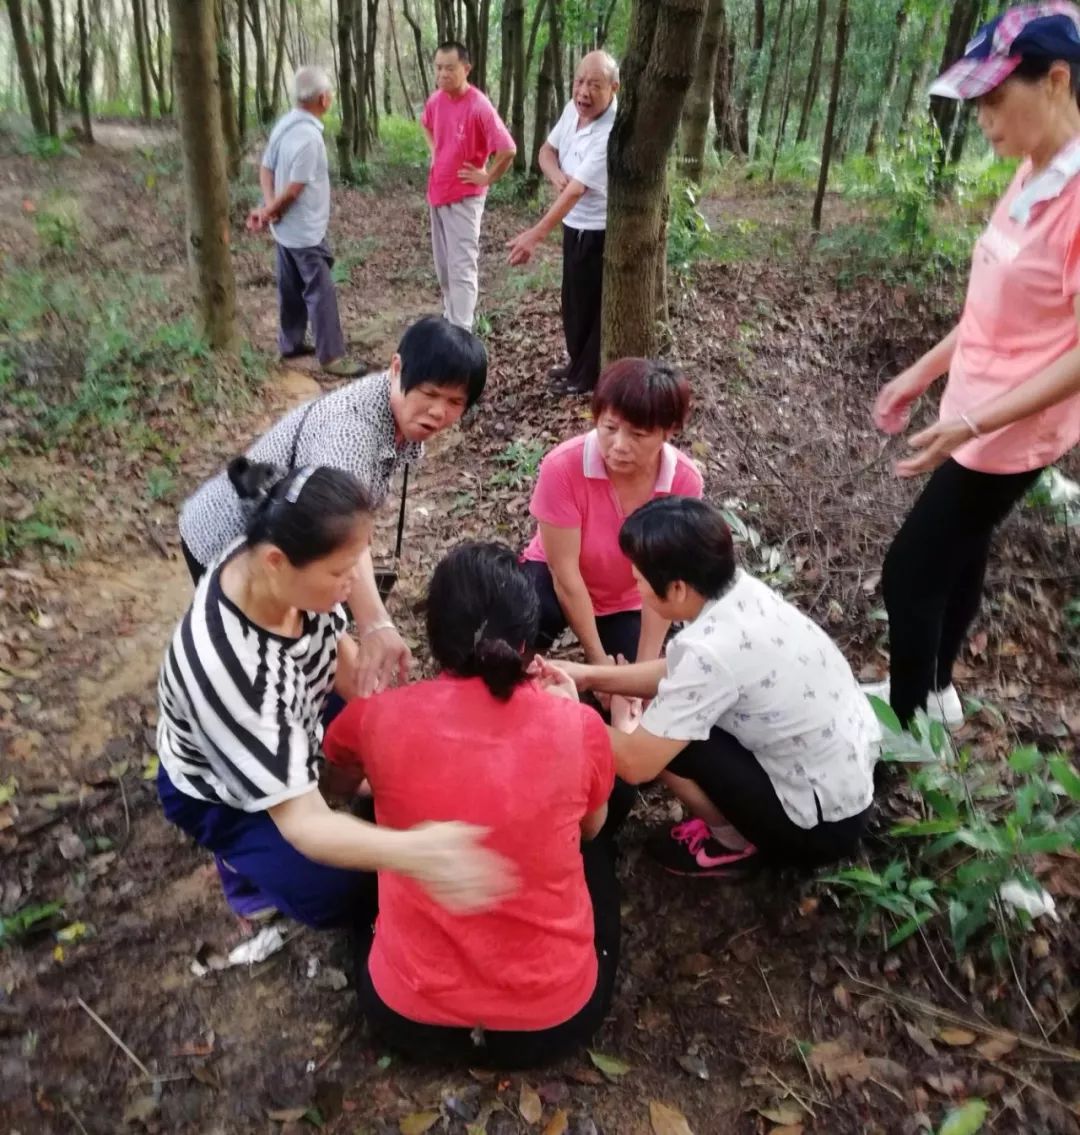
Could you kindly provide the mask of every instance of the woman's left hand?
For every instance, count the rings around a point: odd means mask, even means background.
[[[564,670],[545,659],[538,654],[532,661],[529,668],[529,673],[537,683],[541,689],[553,696],[575,701],[579,701],[577,687],[573,678]]]
[[[908,442],[911,448],[920,452],[913,456],[895,463],[895,473],[901,477],[912,477],[937,469],[957,448],[973,438],[972,428],[959,418],[940,421],[911,437]]]
[[[359,647],[359,655],[356,666],[356,696],[367,697],[381,690],[388,688],[396,681],[404,684],[413,661],[410,649],[394,627],[389,626],[370,632],[362,637]]]

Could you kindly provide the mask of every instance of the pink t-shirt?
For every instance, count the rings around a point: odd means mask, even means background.
[[[457,175],[466,162],[482,169],[491,154],[516,148],[514,139],[487,97],[477,88],[470,86],[462,96],[454,97],[439,89],[427,101],[421,119],[421,125],[431,132],[435,140],[434,157],[429,171],[428,202],[435,207],[451,204],[471,196],[484,196],[487,188],[464,182]]]
[[[640,609],[641,602],[629,561],[619,548],[618,535],[625,517],[603,462],[595,430],[560,444],[543,458],[529,510],[538,521],[560,528],[580,528],[581,536],[580,570],[597,616]],[[664,444],[653,497],[672,495],[701,498],[703,489],[703,478],[692,460],[671,445]],[[523,560],[547,562],[539,531],[523,552]]]
[[[436,903],[416,882],[392,873],[379,874],[379,911],[368,965],[372,982],[383,1003],[410,1020],[439,1025],[531,1030],[548,1028],[570,1019],[592,997],[597,977],[593,913],[580,850],[580,822],[608,799],[614,782],[614,759],[604,723],[593,709],[523,684],[503,703],[492,696],[481,679],[444,676],[351,702],[330,726],[323,747],[330,763],[361,766],[372,787],[378,824],[402,830],[425,821],[457,820],[489,828],[485,844],[509,859],[518,871],[520,888],[491,911],[455,916]]]
[[[1034,204],[1026,224],[1010,217],[1010,209],[1031,173],[1031,161],[1024,161],[975,246],[968,290],[941,410],[942,419],[975,413],[980,406],[1037,375],[1079,342],[1074,299],[1080,292],[1080,174],[1074,174],[1054,198]],[[1057,405],[963,445],[951,455],[959,464],[977,471],[1000,474],[1026,471],[1053,463],[1080,441],[1080,392]]]

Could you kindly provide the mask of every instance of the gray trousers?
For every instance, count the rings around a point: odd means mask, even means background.
[[[282,355],[292,355],[303,345],[307,328],[310,322],[319,363],[326,363],[342,357],[346,350],[339,318],[335,287],[331,274],[334,258],[325,239],[317,245],[303,248],[290,248],[277,243],[277,279],[279,299],[279,348]]]
[[[447,205],[430,207],[434,261],[443,299],[445,318],[450,322],[471,331],[478,297],[478,264],[480,229],[486,197],[476,195]]]

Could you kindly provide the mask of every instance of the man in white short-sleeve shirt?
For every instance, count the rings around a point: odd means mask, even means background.
[[[303,65],[294,76],[295,107],[282,116],[273,127],[260,166],[260,182],[264,204],[250,213],[247,226],[250,231],[270,230],[275,240],[277,256],[276,274],[279,296],[279,350],[285,360],[315,353],[324,371],[338,377],[354,377],[363,368],[347,361],[331,268],[335,262],[326,239],[330,210],[331,191],[322,120],[334,99],[329,78],[321,68]],[[309,322],[314,340],[314,349],[305,342]]]
[[[735,566],[730,533],[718,509],[692,498],[669,497],[652,501],[633,513],[620,530],[620,546],[631,561],[643,602],[672,622],[686,621],[661,660],[627,666],[571,666],[568,671],[580,688],[653,699],[635,729],[612,730],[617,773],[632,784],[660,776],[694,817],[662,834],[651,848],[666,868],[683,875],[727,875],[743,872],[759,860],[805,865],[836,860],[853,851],[869,817],[880,734],[876,717],[840,650],[820,627],[771,588]],[[613,703],[612,718],[625,708]]]
[[[607,145],[617,110],[618,64],[607,52],[595,51],[584,56],[575,73],[573,96],[539,152],[539,166],[558,195],[542,219],[509,242],[511,265],[525,265],[543,240],[561,221],[563,230],[562,314],[569,364],[552,369],[550,376],[564,393],[580,394],[593,390],[600,370],[601,294],[607,207]]]

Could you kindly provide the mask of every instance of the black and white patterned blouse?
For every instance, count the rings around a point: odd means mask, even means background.
[[[388,372],[369,375],[293,410],[271,427],[246,453],[250,461],[271,463],[288,468],[299,431],[295,465],[325,465],[355,474],[367,490],[375,506],[380,507],[388,494],[391,478],[403,461],[412,466],[423,456],[421,443],[396,443],[396,427],[390,404],[390,381]],[[245,532],[245,510],[224,470],[203,484],[182,506],[179,524],[180,534],[197,561],[210,566],[226,547]]]
[[[317,782],[317,765],[323,734],[321,713],[336,674],[339,639],[346,627],[346,614],[340,605],[328,613],[302,613],[302,632],[296,639],[274,634],[251,622],[224,593],[220,585],[221,568],[242,544],[239,540],[199,583],[191,606],[176,629],[159,676],[158,758],[175,787],[189,796],[251,812],[260,811],[311,790]]]

